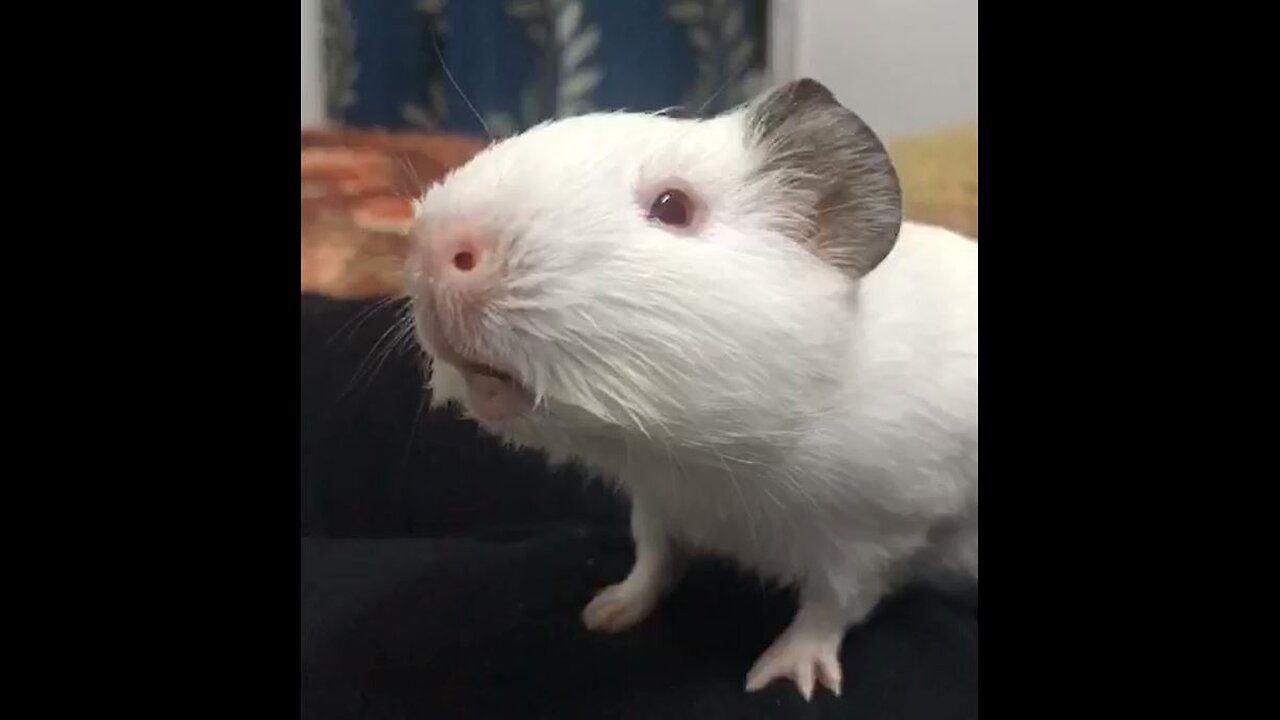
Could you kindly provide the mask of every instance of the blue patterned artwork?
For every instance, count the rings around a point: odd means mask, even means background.
[[[495,136],[510,135],[545,119],[613,109],[648,111],[677,108],[692,114],[714,113],[744,101],[757,90],[765,74],[767,0],[322,0],[328,113],[338,123],[353,127],[484,132],[482,124]]]

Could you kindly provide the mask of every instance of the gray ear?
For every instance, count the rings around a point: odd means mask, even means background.
[[[871,271],[887,256],[897,240],[902,221],[902,197],[898,179],[885,147],[874,133],[856,114],[841,105],[824,85],[812,79],[802,79],[777,87],[754,100],[747,109],[748,138],[764,150],[764,163],[761,171],[778,180],[787,191],[787,202],[797,202],[806,221],[804,236],[798,239],[820,257],[857,278]]]

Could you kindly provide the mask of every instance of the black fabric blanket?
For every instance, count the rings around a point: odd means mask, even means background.
[[[632,557],[624,501],[578,471],[549,471],[535,455],[506,449],[451,413],[425,410],[422,369],[413,347],[391,348],[397,306],[302,297],[301,524],[302,717],[306,720],[384,718],[830,718],[946,720],[977,717],[977,605],[923,591],[908,591],[886,602],[865,625],[850,632],[843,646],[844,689],[839,699],[820,689],[809,704],[782,681],[752,695],[743,691],[747,669],[794,613],[794,598],[712,560],[698,564],[652,618],[615,637],[588,633],[578,615],[595,590],[624,577]]]

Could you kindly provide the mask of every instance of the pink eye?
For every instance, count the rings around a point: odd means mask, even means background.
[[[692,202],[686,194],[678,190],[671,189],[662,192],[654,201],[649,211],[649,216],[666,225],[682,228],[689,225],[693,216]]]

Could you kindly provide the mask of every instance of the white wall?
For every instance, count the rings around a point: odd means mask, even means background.
[[[977,0],[777,0],[774,27],[784,29],[775,57],[779,78],[810,76],[828,85],[841,101],[860,115],[883,137],[927,131],[958,123],[977,122]],[[794,27],[785,33],[788,20]]]
[[[303,127],[318,125],[324,123],[325,103],[322,64],[320,16],[320,0],[301,0],[301,123]]]

